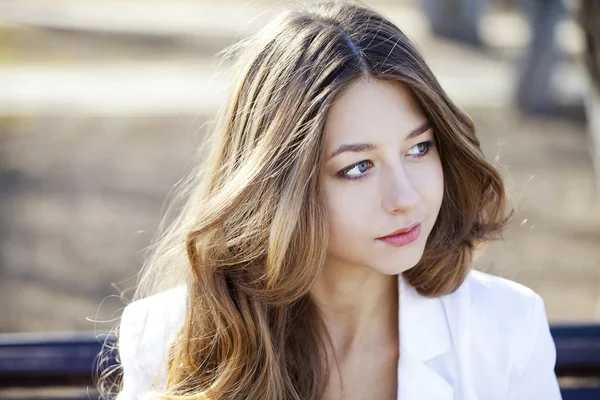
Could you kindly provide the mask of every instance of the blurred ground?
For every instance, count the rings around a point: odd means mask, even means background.
[[[140,251],[148,245],[158,222],[165,197],[190,164],[227,83],[227,62],[221,64],[213,54],[268,19],[272,2],[256,2],[243,6],[232,0],[217,7],[213,3],[184,1],[122,2],[4,0],[0,2],[0,220],[0,305],[0,332],[84,329],[95,328],[85,317],[94,317],[103,299],[118,292],[111,283],[122,289],[130,286],[144,256]],[[600,316],[600,202],[594,194],[592,167],[583,122],[560,119],[535,119],[522,117],[511,105],[519,57],[527,40],[527,26],[518,14],[500,9],[490,10],[483,30],[490,49],[479,52],[430,37],[426,21],[412,1],[382,1],[368,2],[387,14],[416,41],[446,90],[474,119],[487,156],[505,166],[518,210],[504,241],[493,243],[477,262],[476,267],[524,283],[542,295],[552,321],[586,321]],[[575,60],[582,44],[572,24],[562,24],[559,35],[567,56],[556,73],[559,95],[566,102],[575,100],[584,85],[580,68]],[[121,301],[112,297],[105,302],[98,317],[106,320]]]

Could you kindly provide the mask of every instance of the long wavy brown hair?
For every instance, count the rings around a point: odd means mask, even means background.
[[[433,127],[442,162],[445,189],[441,209],[420,262],[403,274],[422,296],[441,296],[455,291],[467,277],[476,245],[498,236],[509,219],[502,176],[482,153],[472,120],[450,100],[413,44],[401,30],[382,15],[356,2],[336,1],[297,6],[281,14],[259,32],[230,49],[236,56],[234,84],[214,126],[210,152],[204,165],[189,176],[182,186],[186,202],[158,239],[140,277],[136,299],[179,284],[187,284],[187,312],[183,326],[171,347],[166,386],[159,396],[166,399],[211,399],[301,400],[320,399],[328,379],[329,363],[325,356],[330,342],[320,314],[309,293],[324,263],[328,239],[327,214],[320,191],[320,171],[323,155],[323,129],[329,107],[344,89],[361,78],[398,81],[412,89]]]

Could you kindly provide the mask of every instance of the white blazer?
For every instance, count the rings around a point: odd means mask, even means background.
[[[473,270],[458,290],[451,294],[437,298],[427,298],[420,295],[399,275],[399,326],[398,399],[407,400],[555,400],[561,397],[554,369],[556,357],[555,345],[551,336],[543,302],[539,295],[526,287],[511,281]],[[182,286],[132,303],[125,308],[122,316],[119,347],[124,376],[123,388],[117,400],[138,399],[153,390],[159,390],[165,381],[166,367],[165,358],[169,344],[184,319],[187,294]]]

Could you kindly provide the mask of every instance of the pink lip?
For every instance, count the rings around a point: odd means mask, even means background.
[[[390,235],[376,239],[386,243],[393,246],[398,247],[406,245],[415,241],[419,237],[421,228],[421,224],[419,223],[409,228],[402,229],[395,232]]]

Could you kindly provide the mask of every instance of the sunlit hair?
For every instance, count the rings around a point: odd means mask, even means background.
[[[233,86],[215,124],[210,152],[204,165],[185,181],[182,189],[187,199],[174,221],[162,232],[144,269],[135,298],[141,298],[173,286],[186,284],[188,306],[184,324],[171,349],[166,388],[158,397],[168,399],[214,399],[301,400],[321,398],[330,370],[325,356],[330,342],[319,312],[308,294],[324,264],[328,239],[328,219],[321,192],[320,171],[323,160],[325,119],[334,100],[351,84],[361,79],[400,81],[414,92],[433,128],[443,168],[445,189],[441,209],[419,264],[403,274],[422,296],[441,296],[455,291],[468,275],[475,246],[499,234],[508,220],[504,185],[498,170],[484,158],[471,120],[448,97],[413,44],[398,27],[375,11],[353,2],[332,2],[307,4],[284,13],[256,34],[232,48],[237,56]]]

